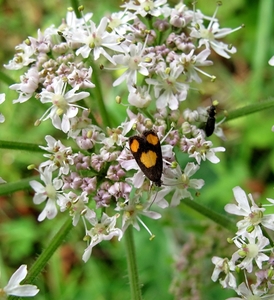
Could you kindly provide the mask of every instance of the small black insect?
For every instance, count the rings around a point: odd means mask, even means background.
[[[207,137],[211,136],[213,133],[214,132],[216,119],[215,118],[216,112],[216,108],[218,104],[218,101],[214,100],[216,101],[213,101],[212,105],[208,108],[207,113],[208,111],[208,116],[205,127],[205,133]]]

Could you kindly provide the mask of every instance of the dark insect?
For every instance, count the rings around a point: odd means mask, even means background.
[[[161,181],[162,172],[163,168],[163,162],[160,142],[158,136],[153,130],[149,130],[144,132],[141,136],[133,136],[129,138],[129,146],[134,158],[142,171],[156,186],[160,187],[162,182]]]
[[[211,136],[213,134],[215,127],[215,123],[216,119],[215,118],[216,112],[216,108],[218,104],[218,101],[213,101],[212,105],[208,108],[207,113],[208,111],[208,116],[205,127],[205,133],[207,137]]]

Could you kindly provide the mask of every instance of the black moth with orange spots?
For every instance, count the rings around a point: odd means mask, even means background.
[[[162,183],[161,179],[163,168],[163,163],[161,147],[159,139],[156,133],[152,130],[142,132],[144,133],[140,136],[133,136],[129,138],[129,146],[134,158],[141,169],[147,178],[151,180],[156,186],[160,187]]]

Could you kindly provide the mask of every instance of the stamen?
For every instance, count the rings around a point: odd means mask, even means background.
[[[138,219],[138,220],[148,232],[150,234],[151,238],[155,237],[155,235],[153,235],[149,229],[141,219],[137,216],[136,218]]]
[[[41,117],[34,123],[43,121],[47,118],[45,116],[48,114],[51,109],[52,109],[53,105],[52,106],[48,108],[42,116],[43,117]]]
[[[215,17],[218,11],[220,4],[221,6],[221,2],[220,0],[218,4],[217,2],[217,6],[213,15],[207,29],[210,30],[214,21],[215,21]]]
[[[194,67],[195,70],[208,77],[212,79],[211,80],[212,82],[216,80],[216,77],[213,75],[211,75],[196,67]]]

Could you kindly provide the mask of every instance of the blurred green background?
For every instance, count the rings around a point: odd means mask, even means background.
[[[142,228],[141,232],[134,231],[140,280],[143,285],[144,299],[192,299],[199,300],[224,299],[235,294],[231,291],[223,290],[219,284],[211,282],[210,277],[214,268],[211,262],[211,256],[229,256],[235,251],[233,247],[227,247],[226,240],[231,234],[182,203],[179,207],[167,209],[160,220],[144,220],[156,237],[153,241],[149,241],[149,236]],[[184,105],[194,108],[200,105],[205,107],[210,105],[210,97],[220,102],[218,109],[220,115],[224,109],[228,111],[250,104],[273,97],[273,86],[274,68],[268,65],[268,61],[274,53],[273,1],[224,0],[217,16],[222,27],[235,28],[245,23],[245,28],[228,36],[224,41],[237,47],[237,53],[229,60],[213,55],[214,67],[207,70],[218,78],[213,84],[205,77],[200,92],[192,91]],[[206,162],[195,178],[204,178],[206,183],[199,196],[195,200],[212,209],[224,214],[223,206],[233,200],[232,188],[239,185],[261,202],[267,197],[274,198],[273,186],[274,172],[274,133],[270,130],[274,124],[273,108],[262,112],[225,123],[224,128],[227,140],[222,142],[215,136],[210,137],[215,146],[225,146],[226,152],[217,155],[222,161],[216,165]],[[83,228],[76,227],[71,233],[63,245],[56,253],[36,282],[41,291],[34,299],[60,299],[67,300],[76,299],[117,300],[130,299],[124,243],[115,241],[102,243],[94,248],[92,257],[86,264],[82,262],[81,258],[85,245],[81,240],[83,233]],[[48,244],[51,238],[65,221],[66,216],[59,215],[57,219],[38,223],[37,218],[41,208],[32,204],[32,192],[30,188],[7,196],[0,196],[0,286],[4,286],[11,274],[23,263],[31,265],[34,260]],[[36,37],[38,28],[44,29],[52,24],[58,26],[66,14],[66,8],[71,5],[69,1],[54,0],[40,1],[7,1],[1,0],[0,5],[0,61],[2,65],[12,59],[15,46],[29,36]],[[0,111],[6,116],[6,122],[0,125],[0,140],[33,142],[44,145],[44,135],[56,133],[48,121],[35,128],[32,124],[42,115],[44,108],[29,102],[13,105],[10,101],[17,96],[4,83],[0,82],[1,93],[6,91],[7,99],[0,107]],[[41,153],[31,153],[0,149],[0,176],[8,182],[13,182],[34,175],[25,168],[31,163],[38,164],[43,160]],[[119,10],[120,1],[108,0],[102,2],[98,1],[82,1],[86,12],[90,11],[94,12],[94,20],[99,21],[101,17],[110,12]],[[201,0],[195,5],[204,13],[211,16],[216,8],[216,1],[207,1]],[[18,82],[20,73],[1,70]],[[114,99],[116,95],[115,89],[108,91],[108,99]],[[115,105],[114,100],[107,109],[113,112]],[[190,7],[192,1],[184,1]],[[169,1],[172,5],[177,1]]]

